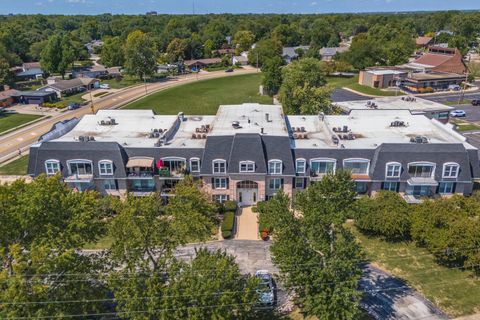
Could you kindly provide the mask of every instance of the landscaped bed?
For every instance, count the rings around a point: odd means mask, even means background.
[[[155,93],[144,98],[127,105],[124,109],[153,109],[156,114],[168,114],[175,115],[182,111],[189,115],[214,115],[220,105],[237,104],[252,102],[267,104],[272,104],[272,98],[267,96],[260,96],[258,92],[262,77],[261,73],[235,76],[205,80],[187,84]]]

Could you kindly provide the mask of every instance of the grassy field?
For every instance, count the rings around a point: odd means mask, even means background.
[[[455,124],[458,132],[465,132],[469,131],[478,130],[480,129],[480,126],[476,125],[472,123],[459,120],[452,120],[451,122]]]
[[[377,238],[370,238],[363,235],[358,232],[352,227],[352,229],[361,243],[369,259],[381,268],[403,279],[423,294],[430,300],[451,316],[455,317],[465,315],[475,314],[480,312],[480,278],[476,277],[472,272],[458,269],[444,267],[439,265],[435,262],[434,258],[426,249],[416,247],[413,242],[392,243],[386,242]]]
[[[237,104],[251,102],[255,102],[267,104],[272,104],[272,98],[258,95],[258,90],[261,80],[261,74],[250,74],[236,76],[205,80],[187,84],[155,93],[140,100],[134,102],[124,107],[127,109],[152,109],[158,114],[170,114],[174,115],[181,111],[188,115],[211,115],[215,114],[219,106],[225,104]]]
[[[442,102],[445,104],[449,106],[453,106],[467,104],[471,104],[472,100],[468,99],[464,99],[459,101],[458,100],[454,101],[448,101]]]
[[[345,87],[367,95],[378,96],[394,96],[396,95],[395,91],[386,91],[379,89],[361,85],[358,82],[358,75],[350,78],[340,77],[327,77],[327,83],[337,88],[341,88]],[[400,90],[397,95],[404,95]]]
[[[111,89],[119,89],[123,88],[137,84],[144,83],[137,78],[135,77],[125,76],[120,80],[115,79],[103,80],[100,82],[103,84],[109,84]]]
[[[0,168],[0,175],[26,175],[27,173],[27,169],[29,156],[27,155],[26,155],[8,164],[1,167]]]
[[[6,131],[22,125],[40,118],[43,116],[37,115],[24,114],[10,113],[0,113],[0,134]]]

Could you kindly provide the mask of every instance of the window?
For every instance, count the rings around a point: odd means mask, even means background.
[[[394,182],[384,181],[382,187],[383,190],[397,192],[398,190],[398,182]]]
[[[343,166],[345,170],[350,170],[352,174],[368,174],[369,167],[369,163],[370,161],[366,159],[348,159],[344,160],[343,165]]]
[[[444,120],[449,118],[449,112],[441,112],[439,113],[438,113],[436,118],[440,120]]]
[[[99,171],[100,175],[113,175],[113,162],[109,160],[103,160],[99,162]]]
[[[197,158],[191,158],[190,161],[190,172],[199,172],[200,170],[200,160]]]
[[[297,159],[296,162],[296,173],[305,173],[306,169],[306,163],[305,159]]]
[[[367,182],[363,182],[357,181],[355,183],[355,190],[357,194],[363,194],[367,193],[368,187],[368,186]]]
[[[269,180],[269,188],[272,190],[278,190],[282,188],[282,179],[278,178],[274,178]]]
[[[410,163],[408,167],[408,172],[411,177],[432,178],[434,173],[435,165],[431,163]]]
[[[108,180],[104,180],[103,185],[105,190],[117,190],[116,181],[117,180],[109,179]]]
[[[386,168],[386,178],[400,178],[401,172],[401,164],[399,163],[394,162],[390,163],[387,163]]]
[[[47,175],[54,175],[58,172],[60,172],[60,162],[57,160],[48,160],[45,162],[45,166]]]
[[[213,163],[213,173],[226,173],[226,161],[224,160],[214,160]]]
[[[223,203],[227,201],[229,201],[229,195],[213,195],[212,197],[213,201],[220,202],[218,203]]]
[[[459,169],[459,165],[456,163],[445,163],[443,167],[443,178],[456,178],[458,177]]]
[[[241,161],[239,165],[239,171],[242,172],[254,172],[255,170],[255,162],[251,161]]]
[[[268,164],[268,170],[269,174],[282,174],[282,161],[278,160],[270,160]]]
[[[67,161],[69,172],[72,175],[91,175],[92,173],[92,162],[88,160],[69,160],[71,161]]]
[[[304,189],[305,183],[305,182],[304,178],[295,178],[295,189]]]
[[[213,188],[216,189],[227,189],[227,184],[228,186],[227,179],[228,178],[213,178]]]
[[[441,182],[439,183],[438,192],[440,194],[450,194],[454,193],[456,184],[453,182]]]
[[[407,195],[411,195],[415,196],[420,197],[430,196],[431,194],[430,187],[428,186],[407,186],[405,192]]]
[[[327,159],[325,160],[311,160],[311,172],[315,175],[321,174],[334,173],[335,169],[336,161],[332,159]]]

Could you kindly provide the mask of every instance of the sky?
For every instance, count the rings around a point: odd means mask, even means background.
[[[0,0],[0,14],[33,14],[37,13],[46,14],[89,14],[93,15],[102,13],[123,14],[140,14],[150,11],[155,11],[159,13],[178,14],[191,14],[194,7],[197,14],[210,13],[321,13],[344,12],[383,12],[416,11],[455,10],[480,10],[480,0],[352,0],[226,0]]]

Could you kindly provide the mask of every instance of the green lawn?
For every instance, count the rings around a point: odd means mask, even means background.
[[[155,93],[144,98],[127,105],[125,109],[152,109],[158,114],[176,114],[181,111],[191,115],[212,115],[216,113],[219,105],[238,104],[250,102],[254,102],[266,104],[272,104],[272,98],[265,96],[261,96],[257,93],[261,82],[261,74],[248,74],[214,79],[204,80],[187,84]]]
[[[123,88],[137,84],[144,83],[138,78],[129,76],[125,76],[120,80],[115,79],[103,80],[100,82],[103,84],[109,84],[111,89],[119,89]]]
[[[345,87],[359,92],[367,95],[378,96],[395,96],[397,92],[393,91],[387,91],[379,89],[361,85],[358,82],[358,75],[350,78],[340,77],[327,77],[327,83],[337,88],[341,88]],[[405,95],[400,90],[397,95]]]
[[[416,247],[413,242],[391,243],[375,238],[366,237],[358,232],[352,227],[352,229],[361,243],[369,259],[383,269],[403,279],[426,296],[430,300],[451,316],[454,317],[465,315],[471,315],[480,311],[480,278],[474,276],[472,272],[453,268],[449,268],[438,265],[435,261],[433,257],[426,249]]]
[[[334,86],[332,87],[339,88],[346,87],[350,85],[354,84],[358,82],[358,76],[350,77],[336,77],[330,76],[326,78],[328,84]]]
[[[29,156],[25,155],[18,159],[5,165],[0,167],[0,175],[26,175],[27,173],[27,169]]]
[[[462,105],[466,104],[470,105],[472,101],[473,100],[466,99],[465,99],[458,101],[459,100],[452,101],[448,101],[442,102],[445,104],[449,106]]]
[[[6,131],[25,124],[29,122],[33,121],[42,117],[41,115],[20,114],[16,113],[0,113],[0,134]]]
[[[480,126],[477,125],[472,123],[459,120],[452,120],[451,122],[455,124],[456,126],[457,131],[462,132],[477,130],[480,130]]]

